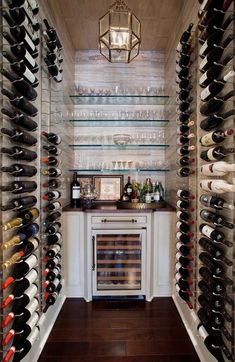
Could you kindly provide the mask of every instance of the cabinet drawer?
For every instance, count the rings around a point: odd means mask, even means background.
[[[145,216],[135,216],[131,215],[127,216],[109,216],[106,215],[102,216],[92,216],[92,224],[100,224],[105,225],[114,223],[115,224],[119,223],[121,224],[130,225],[143,224],[147,223],[147,217]]]

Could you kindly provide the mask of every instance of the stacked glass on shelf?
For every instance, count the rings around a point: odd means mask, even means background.
[[[45,42],[45,47],[44,62],[46,63],[49,74],[52,78],[53,79],[58,83],[62,82],[63,78],[62,74],[63,70],[62,65],[63,60],[62,51],[62,46],[55,28],[51,27],[47,19],[43,19],[43,21],[47,29],[43,31],[43,35]]]
[[[193,242],[192,238],[194,234],[191,229],[194,223],[192,214],[194,210],[190,205],[194,197],[189,191],[190,187],[189,182],[189,176],[194,174],[193,165],[195,160],[191,155],[196,146],[191,145],[190,141],[194,139],[195,135],[192,131],[194,124],[192,117],[193,112],[192,103],[194,99],[192,86],[190,78],[192,77],[193,53],[193,49],[191,35],[193,24],[191,23],[186,31],[184,31],[180,39],[177,49],[178,55],[176,69],[176,82],[178,83],[177,98],[178,107],[177,109],[178,117],[177,122],[179,126],[177,129],[178,138],[177,139],[177,145],[181,145],[176,152],[181,156],[177,159],[176,164],[178,168],[177,174],[181,179],[179,188],[177,191],[177,220],[176,227],[177,231],[176,238],[176,272],[175,276],[176,284],[176,290],[181,298],[186,302],[190,309],[194,307],[191,301],[193,280],[192,277],[193,268],[192,263],[193,259]]]
[[[42,169],[42,174],[48,178],[43,184],[45,192],[43,192],[43,200],[47,201],[46,205],[43,206],[44,216],[43,224],[45,228],[44,232],[46,236],[46,240],[43,270],[44,277],[43,290],[45,304],[44,313],[48,310],[48,307],[54,304],[62,288],[61,279],[62,279],[61,272],[62,267],[61,262],[61,258],[62,238],[60,217],[61,219],[61,204],[59,200],[61,197],[61,192],[58,190],[61,184],[60,180],[58,179],[62,174],[61,169],[57,167],[60,165],[61,161],[58,157],[61,153],[61,149],[57,147],[61,142],[61,138],[54,133],[41,132],[46,143],[43,147],[43,149],[47,154],[47,156],[42,158],[42,163],[49,168]]]
[[[233,260],[232,262],[233,233],[234,225],[231,221],[233,217],[233,194],[235,190],[235,183],[229,183],[231,172],[235,170],[235,163],[226,162],[226,159],[232,160],[232,155],[235,151],[231,139],[234,133],[233,129],[223,126],[235,112],[230,101],[235,94],[233,87],[233,78],[235,73],[233,69],[233,42],[234,34],[232,24],[234,20],[233,6],[232,1],[225,0],[223,1],[204,1],[199,11],[200,17],[198,28],[201,32],[199,36],[199,42],[201,46],[199,50],[200,62],[199,67],[200,75],[199,84],[201,88],[200,99],[200,112],[203,118],[199,124],[203,134],[199,141],[200,158],[203,162],[200,169],[200,181],[199,185],[202,191],[199,201],[201,223],[198,228],[201,236],[198,242],[200,246],[199,261],[199,274],[201,279],[198,283],[200,294],[198,298],[198,308],[197,312],[200,322],[198,326],[199,334],[203,337],[205,345],[212,355],[219,361],[234,360],[232,353],[232,327],[233,299],[229,296],[233,289],[232,270]],[[219,196],[225,193],[225,198]],[[230,198],[230,202],[226,201]]]
[[[37,206],[38,199],[35,195],[37,188],[36,178],[37,170],[36,164],[37,154],[35,150],[37,139],[32,133],[36,131],[38,126],[36,121],[31,118],[37,116],[38,110],[33,102],[37,100],[37,93],[36,89],[38,85],[37,73],[39,69],[37,62],[38,50],[40,39],[38,31],[40,26],[36,16],[39,10],[37,2],[33,0],[20,0],[16,1],[6,0],[3,4],[3,8],[1,13],[3,20],[3,38],[2,53],[4,60],[1,69],[3,80],[3,87],[1,91],[3,96],[1,112],[3,116],[4,127],[1,128],[2,140],[1,150],[3,161],[2,171],[7,182],[0,186],[3,193],[1,209],[3,213],[3,241],[1,245],[2,261],[1,265],[3,280],[1,287],[3,297],[1,303],[2,327],[2,338],[1,343],[4,348],[2,361],[7,362],[14,356],[14,361],[19,361],[23,359],[30,349],[39,333],[38,323],[40,318],[39,295],[40,294],[38,268],[39,246],[40,242],[37,236],[39,229],[37,221],[39,214]]]

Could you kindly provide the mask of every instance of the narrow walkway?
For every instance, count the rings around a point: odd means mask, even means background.
[[[138,301],[96,301],[91,303],[87,303],[81,299],[67,299],[53,329],[53,330],[38,362],[160,362],[199,362],[198,358],[171,298],[156,298],[151,303]]]

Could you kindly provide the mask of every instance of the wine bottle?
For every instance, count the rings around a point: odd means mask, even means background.
[[[19,351],[17,355],[17,360],[14,358],[15,361],[21,361],[28,353],[32,347],[39,335],[39,328],[40,327],[36,326],[29,335],[26,339],[22,339],[18,344],[14,345],[12,345],[10,349],[9,349],[4,357],[3,362],[9,362],[14,354],[17,352],[15,351]]]
[[[5,186],[0,186],[0,190],[4,192],[5,191],[9,191],[14,194],[19,194],[27,192],[32,192],[37,189],[37,183],[33,181],[15,181]]]
[[[52,202],[54,203],[50,203],[46,205],[43,209],[44,212],[49,212],[53,211],[58,210],[61,208],[61,203],[59,202]]]
[[[54,292],[52,293],[46,292],[44,296],[44,299],[47,305],[53,305],[56,301],[62,288],[62,284],[60,283],[59,283],[56,288]]]
[[[44,288],[46,291],[46,292],[50,293],[54,293],[60,283],[61,279],[62,279],[61,275],[58,275],[53,282],[51,282],[47,280],[44,284]]]
[[[178,200],[177,203],[177,207],[184,210],[187,210],[189,207],[190,206],[189,201],[185,200]]]
[[[41,185],[44,186],[42,187],[48,188],[52,190],[56,191],[55,189],[59,188],[61,185],[61,181],[55,179],[51,179]]]
[[[42,174],[45,176],[53,177],[57,177],[61,176],[62,172],[61,169],[53,167],[49,167],[48,169],[44,169],[42,170]]]
[[[228,164],[228,163],[223,161],[219,161],[219,162],[207,164],[208,165],[203,165],[201,168],[201,173],[206,176],[222,176],[227,175],[228,172],[234,172],[235,170],[235,164]]]
[[[37,51],[36,47],[31,37],[25,29],[24,26],[13,26],[15,27],[10,27],[10,32],[14,39],[19,43],[23,42],[24,44],[24,45],[31,55],[35,54]]]
[[[59,165],[60,161],[61,160],[59,160],[54,156],[47,156],[49,157],[44,157],[42,158],[42,162],[49,165],[50,166],[55,166],[55,167]]]
[[[25,81],[29,83],[32,87],[37,87],[37,86],[39,83],[38,79],[36,77],[28,68],[25,64],[23,60],[16,62],[14,58],[15,57],[12,57],[10,53],[6,51],[2,51],[3,56],[10,62],[10,66],[13,72],[21,78],[22,77],[23,77]]]
[[[38,111],[38,109],[31,103],[25,98],[22,96],[18,96],[12,92],[7,89],[3,88],[1,91],[3,95],[7,96],[9,98],[11,105],[17,108],[21,111],[26,113],[26,115],[28,115],[32,117],[34,117],[37,115]]]
[[[30,177],[34,176],[37,172],[37,169],[33,166],[26,165],[22,164],[13,164],[7,167],[2,167],[1,170],[2,172],[6,172],[16,177],[25,176]]]
[[[188,143],[190,139],[194,138],[195,137],[194,133],[190,133],[189,135],[181,135],[181,136],[177,138],[177,144],[182,145]]]
[[[47,64],[47,68],[49,73],[56,82],[58,83],[62,82],[63,78],[61,71],[62,70],[58,68],[57,65],[53,64],[50,63],[47,58],[44,58],[45,63]]]
[[[188,244],[190,241],[190,236],[192,236],[185,233],[179,232],[179,230],[176,234],[176,239],[184,244]]]
[[[206,302],[205,301],[203,308],[200,308],[197,313],[198,316],[201,321],[209,321],[212,330],[213,329],[221,329],[224,325],[224,320],[223,316],[219,313],[212,313]]]
[[[199,239],[199,245],[209,253],[211,257],[212,257],[216,260],[223,261],[226,265],[231,266],[233,265],[233,262],[228,259],[225,255],[223,248],[222,248],[217,245],[216,245],[208,239],[203,237]]]
[[[214,62],[213,63],[207,71],[202,75],[201,76],[199,80],[199,84],[201,87],[205,87],[209,85],[212,81],[218,77],[224,68],[233,58],[233,53],[229,53],[224,59],[221,59],[220,63]]]
[[[14,285],[12,293],[5,298],[3,302],[3,306],[4,308],[7,307],[17,296],[17,298],[21,296],[24,292],[27,289],[36,281],[38,277],[38,271],[37,273],[36,269],[31,269],[27,275],[22,278],[22,280],[18,281]]]
[[[190,309],[194,308],[193,307],[192,304],[190,300],[190,296],[189,296],[188,292],[186,292],[180,289],[179,285],[176,284],[175,288],[181,299],[182,299],[186,302]]]
[[[217,210],[222,210],[224,209],[233,210],[235,205],[229,204],[222,198],[217,197],[209,195],[203,194],[200,197],[200,203],[204,205],[213,208]]]
[[[44,270],[44,273],[46,280],[52,281],[50,282],[54,281],[56,277],[60,274],[61,270],[61,266],[62,265],[58,264],[57,265],[53,270],[47,269]]]
[[[20,25],[28,26],[33,28],[33,31],[37,32],[40,28],[40,25],[37,19],[34,15],[32,8],[27,0],[23,0],[21,5],[14,6],[16,5],[14,4],[13,3],[11,7],[10,5],[10,14],[17,24]],[[27,15],[27,19],[25,19],[26,17]]]
[[[220,143],[224,141],[226,137],[231,136],[235,133],[234,132],[233,129],[228,129],[224,131],[222,130],[218,130],[218,129],[205,135],[200,138],[199,142],[200,142],[202,146],[210,146],[215,144]]]
[[[44,222],[44,225],[48,226],[49,223],[51,223],[61,217],[61,213],[57,211],[49,214],[48,214]]]
[[[201,252],[199,255],[199,259],[203,262],[204,266],[209,270],[212,276],[216,278],[223,277],[226,273],[226,271],[224,267],[219,263],[213,260],[214,259],[209,256],[211,255],[205,252]]]
[[[11,210],[19,210],[29,208],[33,206],[37,203],[37,198],[34,196],[27,196],[23,197],[16,199],[9,200],[8,204],[0,206],[2,211]]]
[[[191,80],[187,78],[183,78],[183,80],[182,78],[178,84],[179,90],[178,92],[180,93],[182,90],[183,88],[183,90],[187,89],[190,90],[192,89],[192,85],[190,81]]]
[[[48,36],[50,40],[55,41],[56,41],[58,49],[61,50],[62,48],[62,46],[59,39],[56,31],[55,28],[51,27],[48,22],[47,19],[43,19],[43,21],[45,25],[47,30],[46,29],[47,36]]]
[[[1,288],[4,289],[5,289],[10,285],[16,280],[23,278],[33,267],[35,267],[38,261],[37,257],[33,254],[32,254],[26,258],[27,259],[22,260],[14,266],[14,268],[10,273],[10,274],[2,284]]]
[[[35,297],[36,294],[38,289],[37,285],[33,283],[26,289],[19,299],[22,306],[23,305],[27,305],[33,297]],[[3,308],[7,307],[8,306],[4,304],[2,307]]]
[[[199,273],[205,281],[206,283],[210,285],[210,287],[214,293],[219,295],[227,293],[226,292],[226,288],[225,286],[219,278],[213,278],[211,274],[207,268],[206,267],[202,267],[199,269]]]
[[[199,43],[203,45],[204,46],[205,41],[207,41],[210,37],[211,35],[216,34],[216,43],[220,43],[221,39],[222,39],[226,29],[228,28],[231,23],[234,20],[234,16],[232,12],[225,20],[221,26],[217,26],[212,24],[209,26],[208,26],[200,33],[199,38]]]
[[[184,278],[189,278],[191,273],[192,273],[193,269],[192,268],[188,266],[189,267],[182,267],[180,263],[177,263],[175,266],[177,273],[178,273]]]
[[[56,222],[50,225],[45,229],[45,233],[52,234],[54,234],[59,231],[61,227],[61,223],[60,222]]]
[[[178,102],[178,98],[177,101],[178,105],[177,112],[187,112],[192,111],[190,107],[190,103],[192,102],[193,98],[191,97],[187,99],[188,100]]]
[[[233,246],[233,243],[225,239],[225,235],[220,231],[220,232],[210,226],[210,225],[204,223],[199,226],[199,228],[200,232],[205,236],[217,243],[222,243],[225,245],[230,247]]]
[[[211,114],[212,113],[218,112],[222,106],[223,106],[226,101],[235,95],[235,90],[232,90],[224,96],[211,98],[209,101],[201,105],[200,109],[200,113],[207,116]]]
[[[189,79],[191,76],[189,72],[190,72],[190,68],[184,67],[180,69],[177,71],[176,69],[177,77],[180,80],[186,79]]]
[[[39,309],[39,303],[38,299],[34,298],[33,298],[23,310],[22,308],[22,312],[20,314],[16,314],[14,313],[14,309],[9,313],[6,316],[3,321],[2,326],[4,328],[6,327],[14,320],[15,323],[19,324],[23,324],[27,322],[33,314],[33,313]]]
[[[58,254],[52,259],[49,258],[49,261],[47,257],[45,259],[46,263],[45,268],[48,269],[53,269],[60,263],[61,259],[61,254]]]
[[[235,152],[235,148],[226,148],[222,146],[218,146],[211,148],[206,151],[202,151],[200,155],[201,159],[208,161],[220,160],[227,156],[228,155]]]
[[[5,250],[15,246],[18,245],[23,246],[26,241],[26,239],[37,234],[39,230],[39,228],[38,224],[34,223],[28,225],[27,226],[22,228],[19,232],[8,240],[4,242],[1,244],[1,248]]]
[[[217,9],[213,7],[203,14],[203,15],[198,24],[198,28],[201,32],[206,26],[211,26],[209,27],[216,25],[217,27],[221,26],[224,18],[225,12],[221,10]]]
[[[220,0],[203,0],[201,3],[201,5],[198,12],[198,16],[201,17],[205,12],[210,10],[212,7],[218,9],[222,9],[223,4],[222,4]]]
[[[48,235],[47,240],[47,244],[48,246],[53,245],[59,243],[61,243],[62,239],[62,234],[60,232],[56,232],[58,233]]]
[[[190,23],[188,27],[182,34],[179,41],[180,44],[185,43],[187,43],[189,41],[191,34],[192,29],[193,27],[193,23]]]
[[[217,295],[213,293],[209,286],[208,286],[204,280],[200,280],[198,283],[198,286],[201,291],[203,294],[204,298],[206,298],[209,302],[211,306],[214,310],[223,310],[225,307],[225,302],[222,296]]]
[[[186,211],[177,211],[177,215],[176,213],[177,218],[181,220],[182,221],[187,222],[188,224],[192,224],[194,223],[191,219],[190,221],[191,214]]]
[[[223,180],[211,180],[207,179],[209,180],[201,180],[199,184],[201,188],[205,191],[210,191],[214,192],[218,194],[222,194],[226,192],[235,192],[235,184],[229,184],[227,181]]]
[[[56,244],[52,246],[50,246],[50,249],[46,252],[45,256],[50,258],[54,258],[60,251],[61,250],[61,246],[60,244]]]
[[[177,122],[179,124],[189,124],[187,123],[191,122],[190,117],[191,113],[187,112],[182,112],[178,115]]]
[[[59,136],[54,133],[50,132],[51,133],[43,132],[42,133],[42,134],[48,141],[49,142],[55,145],[59,145],[61,143],[61,139],[60,136]]]
[[[177,129],[177,134],[181,134],[179,135],[189,132],[191,126],[192,127],[194,125],[194,121],[190,121],[187,125],[183,124],[179,127]]]
[[[184,267],[188,267],[193,259],[193,257],[191,256],[183,256],[179,251],[176,255],[176,260]]]
[[[180,101],[184,101],[188,99],[190,94],[190,91],[186,89],[185,90],[181,90],[178,95],[179,102]]]
[[[192,174],[196,173],[195,172],[194,170],[190,169],[187,167],[183,167],[181,168],[177,171],[177,175],[181,177],[188,177]]]
[[[71,199],[70,204],[72,208],[78,208],[80,205],[80,196],[81,198],[80,191],[80,184],[78,180],[77,179],[77,173],[75,172],[74,171],[73,180],[71,183],[70,188]],[[130,195],[127,196],[131,197]],[[129,188],[128,189],[129,191]]]
[[[190,55],[191,54],[185,54],[181,52],[179,57],[176,61],[177,65],[178,63],[180,67],[186,67],[190,66],[190,60],[191,62]]]
[[[223,78],[216,80],[216,79],[211,82],[201,93],[200,97],[203,102],[205,102],[209,100],[213,97],[217,95],[223,89],[225,85],[229,80],[229,79],[233,78],[233,77],[235,73],[234,71],[229,71]]]
[[[54,191],[50,191],[43,195],[43,200],[50,201],[54,200],[58,200],[61,196],[61,192],[56,190]]]
[[[2,68],[0,71],[1,71],[2,75],[6,77],[12,84],[15,90],[18,91],[18,92],[29,100],[33,101],[34,100],[37,98],[37,93],[35,89],[25,80],[21,77],[17,77],[12,73],[8,72],[6,69]]]
[[[34,237],[30,237],[24,244],[22,247],[21,245],[17,248],[21,251],[23,251],[24,255],[21,256],[24,257],[24,258],[31,254],[32,252],[38,248],[39,244],[39,242],[38,238]]]
[[[178,242],[176,245],[176,249],[184,256],[187,256],[190,260],[191,256],[191,250],[193,246],[193,245],[188,243],[187,245],[181,244],[183,243]]]
[[[183,156],[186,155],[187,155],[192,151],[194,151],[196,147],[192,145],[193,146],[184,146],[182,147],[177,149],[177,153]]]
[[[178,221],[176,224],[176,226],[177,230],[182,231],[180,232],[187,233],[190,229],[190,225],[187,223],[183,221]]]
[[[35,60],[38,56],[38,52],[36,48],[35,47],[35,52],[29,52],[25,46],[24,42],[17,42],[8,32],[4,31],[2,33],[3,36],[7,41],[10,46],[10,49],[13,54],[17,59],[18,61],[23,60],[27,66],[33,73],[37,73],[39,69],[39,67]]]
[[[27,116],[21,113],[18,113],[14,110],[6,108],[2,108],[1,111],[4,114],[8,117],[10,118],[5,120],[7,120],[13,122],[13,123],[22,127],[28,130],[29,131],[34,131],[36,130],[38,126],[37,123]]]
[[[184,291],[189,291],[190,293],[190,287],[192,284],[193,283],[191,279],[189,278],[186,279],[182,278],[182,276],[178,273],[175,274],[175,279],[179,287]]]
[[[178,197],[183,200],[187,200],[191,199],[191,200],[195,199],[195,196],[191,194],[190,193],[188,190],[180,190],[180,188],[177,192],[177,197]]]
[[[49,145],[51,146],[43,146],[43,149],[47,151],[49,155],[50,154],[55,156],[59,156],[61,153],[61,149],[60,149],[57,147],[53,145]]]
[[[233,116],[235,113],[235,109],[233,109],[223,114],[214,114],[208,117],[201,121],[200,126],[203,129],[207,131],[214,129],[222,124],[224,120],[231,116]]]
[[[216,214],[208,210],[204,209],[203,208],[200,212],[200,215],[202,219],[208,222],[210,222],[214,224],[215,226],[220,227],[226,227],[230,229],[234,229],[234,225],[233,223],[229,223],[223,216]]]
[[[1,133],[8,136],[12,142],[21,143],[29,146],[33,146],[36,145],[37,141],[37,139],[27,132],[25,131],[20,131],[16,129],[1,128]]]

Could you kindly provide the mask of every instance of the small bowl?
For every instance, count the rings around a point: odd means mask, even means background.
[[[126,145],[129,141],[130,143],[131,137],[131,135],[129,134],[114,134],[113,137],[113,142],[118,145],[122,145],[120,146]]]

